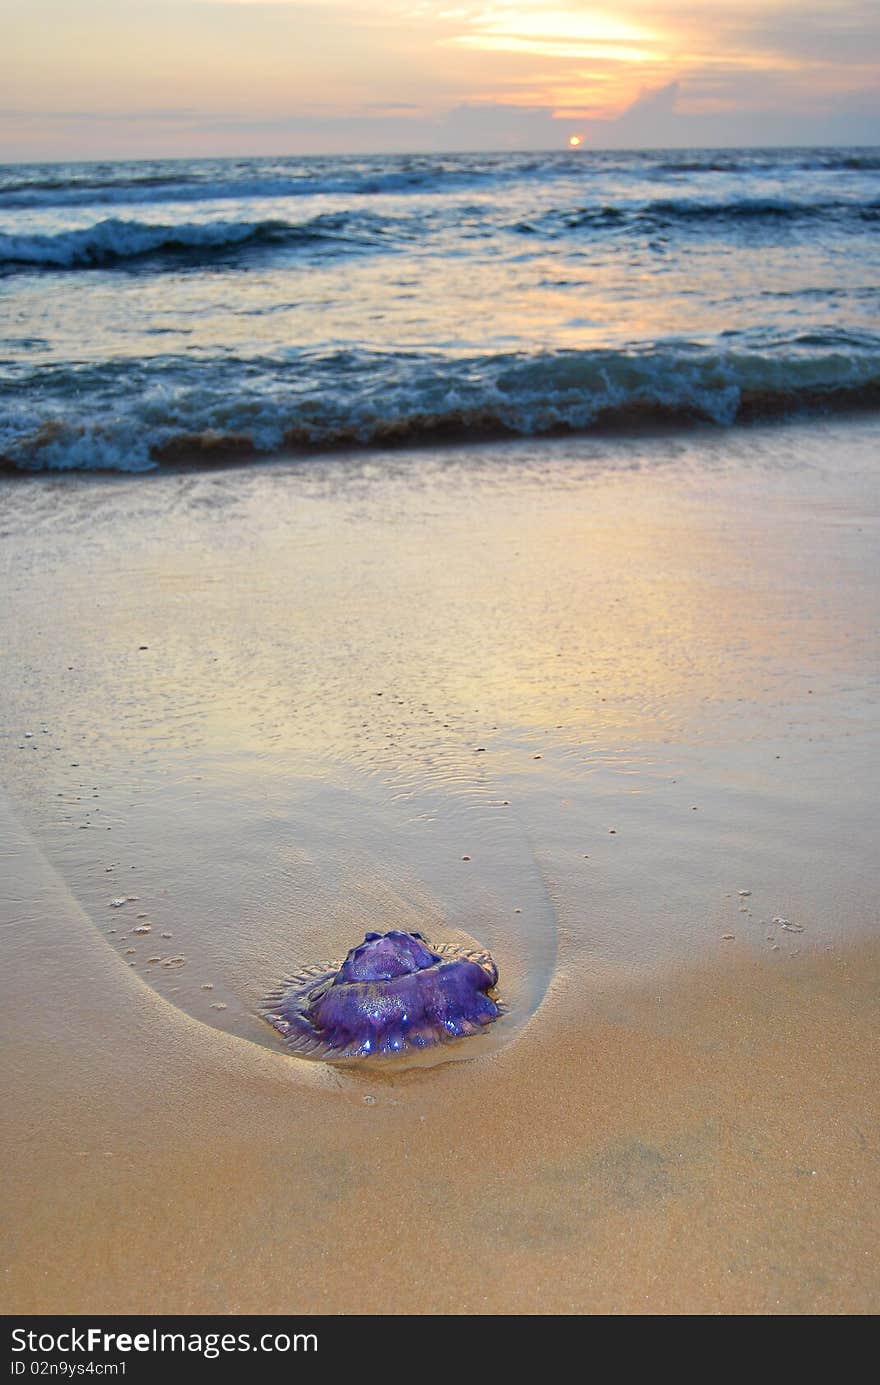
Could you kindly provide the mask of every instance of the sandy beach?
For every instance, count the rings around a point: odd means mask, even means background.
[[[858,420],[308,458],[135,476],[0,476],[2,723],[0,727],[0,913],[9,959],[1,984],[8,1217],[2,1306],[14,1313],[875,1313],[879,1306],[878,981],[878,455],[880,424]],[[339,958],[367,927],[421,927],[439,942],[468,932],[494,953],[507,1012],[487,1036],[448,1046],[433,1066],[329,1066],[292,1057],[258,1012],[262,999],[298,964]]]

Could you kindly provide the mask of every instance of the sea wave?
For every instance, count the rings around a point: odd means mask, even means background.
[[[510,180],[510,171],[463,167],[455,169],[438,167],[422,169],[312,175],[307,172],[251,176],[146,176],[115,180],[79,179],[65,183],[62,179],[21,179],[0,185],[0,211],[47,207],[85,207],[110,204],[199,203],[235,200],[244,201],[339,195],[360,198],[383,195],[401,195],[473,187],[492,180]]]
[[[0,464],[19,470],[107,469],[133,473],[164,465],[242,461],[268,453],[391,446],[674,424],[710,423],[723,426],[813,412],[880,408],[880,339],[827,332],[779,342],[773,351],[724,351],[682,341],[629,351],[600,350],[447,358],[437,355],[340,351],[282,362],[271,359],[195,361],[166,356],[137,366],[128,361],[10,375],[0,397]]]
[[[89,227],[52,233],[14,234],[0,232],[0,273],[39,269],[89,269],[160,256],[182,256],[199,261],[254,246],[327,243],[357,247],[379,244],[388,227],[387,221],[373,214],[323,214],[297,224],[281,220],[231,221],[167,224],[107,219]]]
[[[118,173],[84,175],[80,172],[65,170],[54,175],[20,176],[0,173],[0,200],[12,199],[9,204],[15,205],[14,199],[19,196],[29,199],[22,205],[32,205],[30,198],[39,201],[42,194],[58,195],[64,205],[64,195],[68,193],[74,196],[130,191],[136,194],[143,189],[166,188],[191,184],[194,180],[185,176],[156,173],[128,174],[120,177]]]
[[[0,166],[0,210],[240,201],[325,196],[367,197],[441,194],[471,188],[507,187],[519,183],[545,183],[557,178],[587,182],[607,174],[626,179],[697,179],[727,175],[749,178],[870,173],[880,170],[880,153],[877,149],[753,150],[604,151],[585,148],[519,155],[463,154],[327,158],[163,161],[148,163]]]
[[[90,226],[67,230],[23,233],[0,232],[0,275],[38,270],[75,270],[120,267],[149,260],[182,260],[194,264],[235,257],[262,247],[299,247],[337,251],[389,248],[398,242],[417,240],[462,216],[480,217],[488,233],[497,214],[484,208],[459,208],[444,215],[422,211],[390,216],[363,207],[323,213],[299,222],[270,218],[169,223],[109,218]],[[550,209],[507,227],[517,234],[556,239],[580,232],[650,234],[674,227],[710,232],[720,227],[787,226],[820,221],[860,232],[880,225],[880,200],[861,202],[842,200],[814,202],[751,198],[727,202],[675,199]]]
[[[863,230],[866,223],[880,222],[880,199],[868,201],[849,199],[797,201],[780,197],[750,197],[724,201],[710,201],[685,198],[663,198],[643,202],[549,209],[538,216],[516,222],[512,229],[522,234],[564,235],[573,231],[600,231],[620,229],[652,232],[668,228],[711,229],[718,226],[788,225],[816,221],[841,223],[852,222],[855,230]]]
[[[867,148],[860,150],[848,150],[830,151],[824,154],[820,154],[814,162],[807,166],[825,169],[860,172],[865,171],[871,172],[880,170],[880,150]]]
[[[787,168],[801,172],[855,172],[880,170],[880,151],[866,147],[861,149],[853,148],[798,150],[707,150],[679,151],[673,155],[659,157],[656,167],[661,173],[762,173],[783,171]]]
[[[700,174],[716,172],[725,173],[740,173],[753,169],[756,165],[739,157],[727,157],[707,154],[701,157],[697,154],[691,157],[676,157],[659,162],[656,167],[659,173],[691,173]]]

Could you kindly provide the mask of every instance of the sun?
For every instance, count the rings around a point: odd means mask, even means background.
[[[582,145],[583,141],[581,136],[574,134],[569,137],[568,143],[570,148],[574,149],[578,148]]]

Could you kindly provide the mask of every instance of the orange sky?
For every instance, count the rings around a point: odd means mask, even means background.
[[[873,0],[620,0],[614,5],[510,0],[494,5],[467,0],[310,0],[0,0],[4,44],[0,60],[0,156],[10,158],[122,153],[285,152],[344,149],[531,147],[563,146],[575,132],[589,144],[867,142],[880,137],[880,6]]]

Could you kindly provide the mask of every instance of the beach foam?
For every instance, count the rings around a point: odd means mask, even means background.
[[[704,151],[353,157],[334,159],[204,159],[0,168],[0,273],[16,313],[0,357],[0,459],[14,468],[142,470],[177,461],[246,459],[282,448],[304,450],[651,426],[728,425],[749,420],[876,408],[880,360],[880,249],[875,152],[863,150]]]
[[[779,341],[772,350],[716,352],[686,341],[651,350],[560,352],[529,357],[518,354],[445,359],[411,353],[291,353],[283,364],[261,358],[196,361],[165,355],[137,366],[129,362],[47,373],[42,367],[17,376],[17,389],[8,390],[5,415],[0,422],[0,461],[24,470],[90,469],[135,472],[175,462],[242,460],[283,449],[302,451],[346,447],[369,447],[612,428],[627,430],[648,425],[708,423],[727,426],[742,422],[877,408],[880,403],[880,340],[866,335],[828,332]]]
[[[327,214],[296,225],[280,220],[162,224],[107,219],[89,227],[50,234],[0,234],[0,273],[16,269],[90,269],[159,256],[184,256],[189,259],[209,260],[217,255],[256,246],[311,244],[322,241],[363,245],[381,230],[380,219],[366,215],[356,219],[342,214]]]

